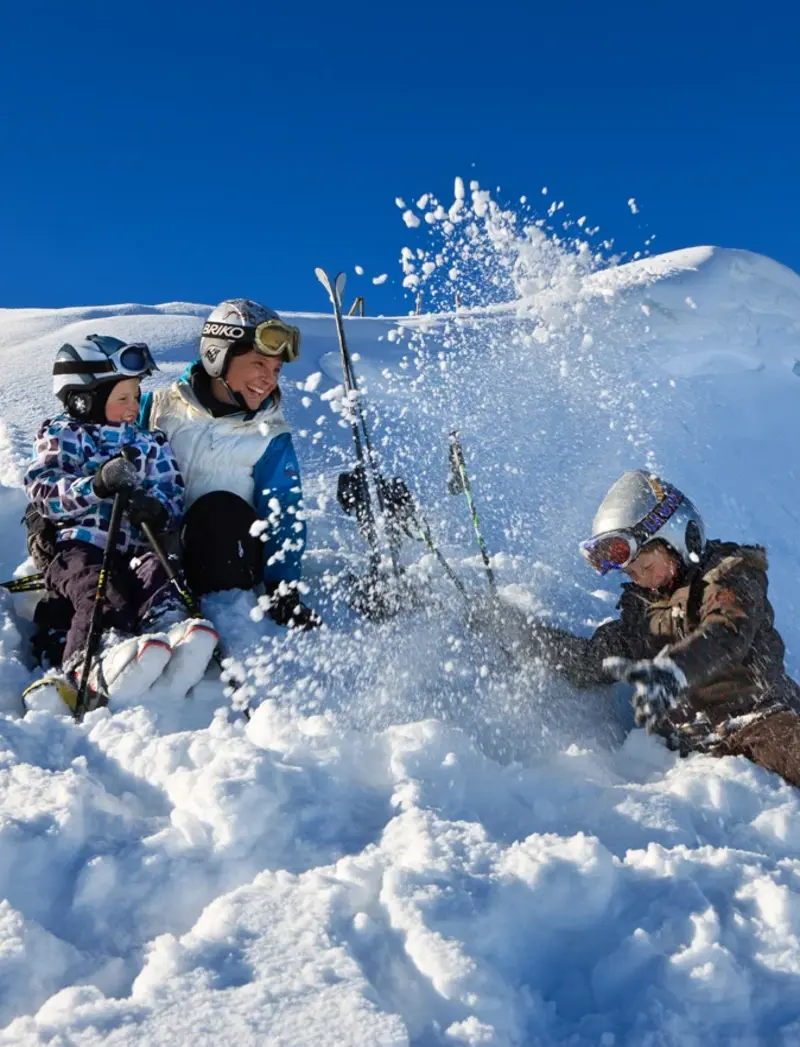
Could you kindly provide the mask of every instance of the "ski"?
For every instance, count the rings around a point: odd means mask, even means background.
[[[386,536],[396,583],[402,583],[402,569],[399,562],[399,551],[404,535],[425,543],[463,596],[467,597],[465,587],[434,543],[430,528],[419,506],[402,477],[386,478],[381,474],[367,424],[366,415],[344,329],[343,318],[343,297],[347,274],[340,272],[333,280],[323,268],[316,268],[315,273],[332,302],[342,362],[343,376],[356,455],[356,469],[339,475],[337,499],[345,514],[355,514],[361,532],[370,546],[370,573],[365,588],[377,589],[379,580],[380,556],[378,532],[367,470],[372,481],[383,530]],[[383,616],[387,609],[386,595],[382,595],[377,603]],[[366,583],[356,583],[363,590]]]
[[[43,573],[36,573],[36,574],[19,577],[0,583],[1,587],[12,593],[20,593],[40,591],[44,590],[46,586]]]

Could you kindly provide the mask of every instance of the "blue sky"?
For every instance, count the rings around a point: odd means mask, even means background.
[[[397,262],[400,246],[413,240],[393,202],[396,195],[412,200],[430,189],[449,202],[454,175],[477,179],[511,202],[546,185],[574,217],[585,214],[623,249],[634,251],[654,232],[653,251],[710,243],[759,251],[800,270],[797,212],[800,180],[800,66],[796,54],[800,17],[795,4],[641,3],[432,2],[323,4],[310,0],[292,3],[76,0],[32,0],[4,7],[0,56],[3,158],[0,168],[1,306],[40,306],[183,300],[211,302],[243,294],[287,310],[324,310],[326,302],[313,276],[314,265],[350,270],[352,292],[364,291],[369,313],[406,311]],[[386,271],[391,281],[375,289],[368,276]],[[634,217],[625,203],[633,195],[642,210]],[[356,263],[368,272],[360,281],[351,272]]]

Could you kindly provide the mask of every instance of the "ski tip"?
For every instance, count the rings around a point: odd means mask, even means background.
[[[315,268],[315,273],[319,281],[326,291],[331,302],[335,307],[337,303],[333,286],[331,282],[330,278],[323,268]]]
[[[335,288],[340,304],[342,301],[347,277],[345,272],[340,272],[336,275],[335,282]]]

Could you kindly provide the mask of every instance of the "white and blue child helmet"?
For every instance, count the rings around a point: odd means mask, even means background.
[[[72,417],[82,420],[90,420],[96,413],[99,398],[105,400],[113,384],[126,378],[143,377],[152,373],[157,367],[148,346],[143,343],[127,343],[115,337],[92,334],[83,339],[63,344],[58,351],[53,368],[53,391]]]

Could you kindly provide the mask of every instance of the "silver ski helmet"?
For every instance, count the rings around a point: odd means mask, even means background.
[[[71,416],[79,420],[95,420],[99,401],[105,402],[112,386],[120,380],[135,377],[141,378],[158,369],[146,343],[127,343],[115,337],[92,334],[83,339],[63,344],[57,353],[53,368],[53,391]]]
[[[662,541],[677,554],[684,566],[697,562],[705,547],[705,530],[702,518],[693,503],[676,488],[652,473],[642,470],[634,470],[625,473],[610,489],[601,503],[593,522],[591,539],[581,543],[581,552],[591,566],[602,575],[609,570],[624,568],[635,558],[644,546],[653,541]]]
[[[231,299],[221,303],[213,309],[202,328],[199,353],[202,366],[211,378],[224,378],[233,355],[255,349],[267,356],[280,357],[287,362],[293,362],[299,355],[300,333],[297,328],[285,323],[276,312],[249,299]]]

